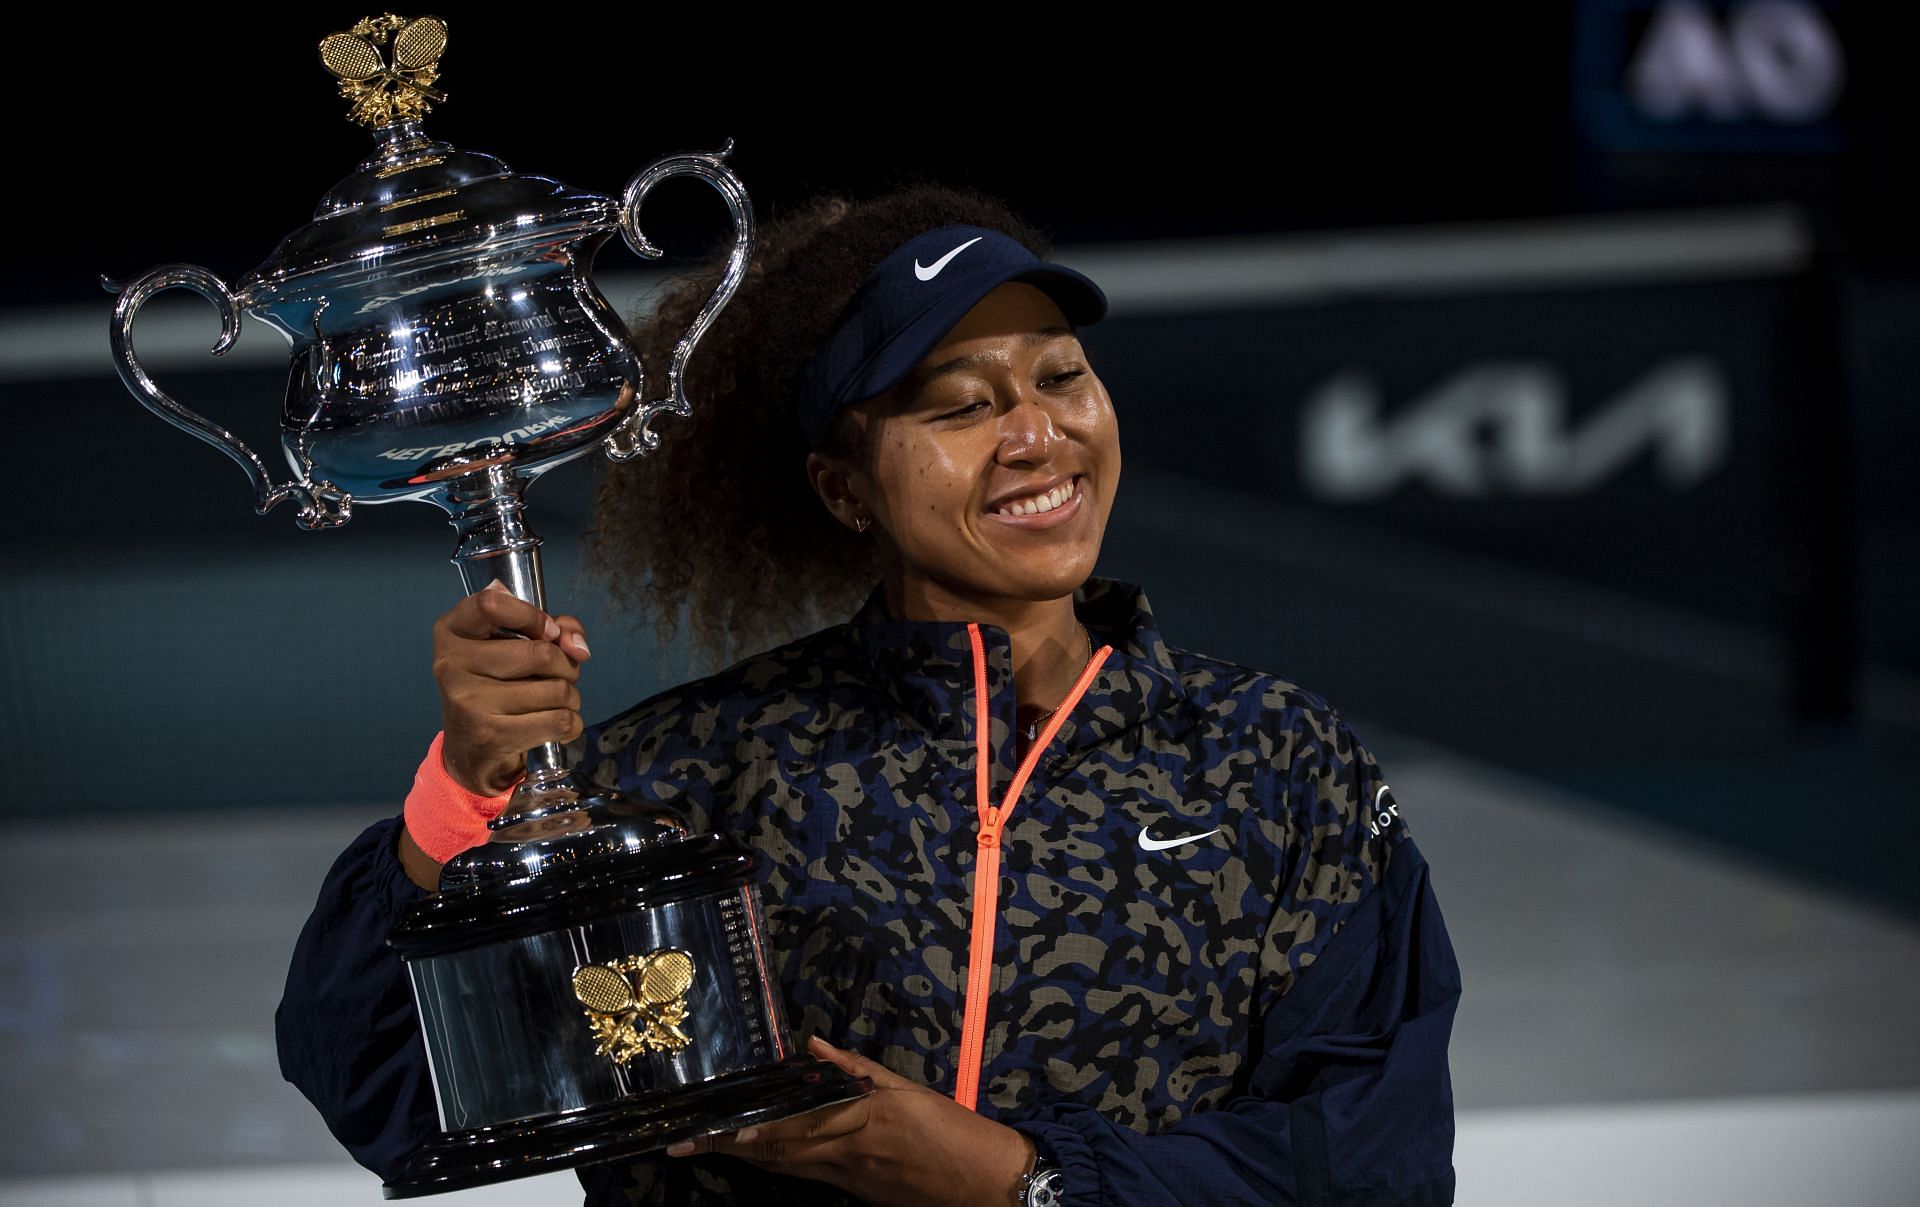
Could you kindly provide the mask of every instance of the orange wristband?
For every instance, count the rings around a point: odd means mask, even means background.
[[[513,794],[512,788],[496,796],[484,796],[467,790],[448,774],[443,763],[444,733],[437,733],[416,773],[413,787],[406,800],[403,813],[406,829],[416,845],[434,862],[444,863],[459,853],[486,842],[489,822],[501,812]]]

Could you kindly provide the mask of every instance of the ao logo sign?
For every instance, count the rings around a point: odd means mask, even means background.
[[[1649,117],[1662,121],[1697,119],[1726,122],[1755,117],[1786,124],[1805,124],[1830,116],[1845,82],[1844,55],[1833,29],[1817,7],[1788,0],[1755,0],[1734,6],[1721,23],[1701,3],[1675,2],[1659,6],[1627,69],[1626,88],[1636,106]]]
[[[1479,497],[1501,494],[1568,495],[1588,491],[1648,454],[1662,482],[1678,491],[1707,478],[1727,460],[1730,424],[1729,390],[1722,371],[1702,357],[1664,361],[1576,425],[1569,422],[1567,390],[1559,372],[1540,363],[1489,362],[1464,368],[1387,420],[1382,418],[1381,390],[1359,369],[1340,373],[1312,394],[1304,408],[1300,445],[1304,483],[1314,495],[1331,501],[1356,502],[1382,497],[1414,481],[1446,496]]]

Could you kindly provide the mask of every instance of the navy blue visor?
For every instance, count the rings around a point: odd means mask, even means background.
[[[1080,272],[1038,258],[1017,240],[992,229],[958,225],[934,230],[908,241],[881,261],[849,303],[836,329],[816,352],[803,377],[797,401],[800,424],[811,448],[820,449],[836,416],[846,405],[883,394],[906,378],[973,307],[996,288],[1011,281],[1025,281],[1046,292],[1076,329],[1097,322],[1107,311],[1107,299],[1098,286]]]

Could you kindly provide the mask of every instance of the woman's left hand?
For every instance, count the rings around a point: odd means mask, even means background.
[[[875,1090],[865,1098],[770,1124],[677,1145],[667,1150],[671,1157],[707,1152],[734,1156],[779,1173],[826,1182],[873,1204],[895,1203],[972,1205],[1009,1203],[1032,1156],[1031,1143],[1016,1130],[984,1118],[935,1091],[908,1080],[859,1055],[842,1051],[815,1037],[809,1044],[813,1054],[856,1076],[871,1077]]]

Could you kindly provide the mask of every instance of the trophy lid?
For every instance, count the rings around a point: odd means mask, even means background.
[[[236,293],[244,305],[291,301],[445,263],[512,259],[616,228],[615,205],[608,197],[571,188],[548,178],[515,174],[499,158],[428,138],[419,128],[430,101],[445,98],[432,88],[446,40],[446,23],[435,17],[404,19],[391,14],[362,20],[346,32],[331,34],[319,44],[322,63],[339,80],[341,94],[352,102],[350,119],[372,128],[379,143],[371,155],[320,199],[312,221],[285,236],[270,257],[240,281]]]

